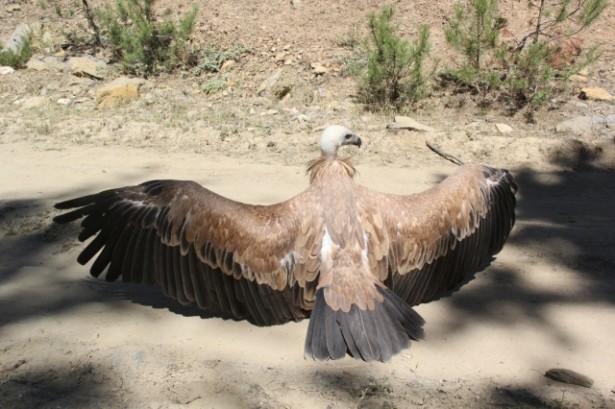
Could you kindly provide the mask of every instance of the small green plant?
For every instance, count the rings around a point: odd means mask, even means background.
[[[97,12],[102,27],[101,31],[106,32],[106,40],[110,43],[115,59],[120,62],[125,72],[144,76],[172,70],[186,62],[190,55],[187,42],[193,30],[197,12],[196,6],[177,22],[166,20],[159,22],[154,13],[153,8],[155,0],[116,0],[115,8],[107,6]]]
[[[359,96],[369,108],[377,110],[392,106],[397,109],[406,104],[412,104],[427,95],[427,82],[431,74],[425,74],[424,65],[430,49],[429,33],[429,26],[423,24],[419,29],[418,39],[413,42],[402,40],[396,33],[398,27],[391,23],[394,12],[393,6],[384,6],[378,14],[369,14],[368,19],[370,34],[369,41],[366,45],[367,49],[367,65],[360,82]]]
[[[225,76],[221,77],[213,77],[206,81],[203,85],[202,89],[206,94],[211,95],[217,93],[223,89],[226,85],[229,79]]]
[[[188,65],[194,66],[192,73],[197,76],[206,73],[214,73],[219,72],[223,64],[228,61],[238,61],[242,55],[250,52],[250,50],[242,45],[238,44],[226,50],[221,48],[212,46],[202,49],[197,50],[192,53]]]

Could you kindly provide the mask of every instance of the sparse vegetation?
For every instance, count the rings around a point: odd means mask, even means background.
[[[120,63],[124,71],[133,74],[147,76],[161,72],[172,71],[178,66],[186,62],[190,55],[187,41],[193,30],[197,12],[196,6],[177,22],[166,20],[159,22],[153,10],[154,0],[116,0],[115,8],[108,6],[98,10],[97,14],[102,26],[102,31],[110,45],[115,59]]]
[[[206,73],[214,73],[219,72],[224,63],[228,61],[238,61],[241,56],[242,55],[250,52],[250,50],[242,45],[238,44],[226,50],[219,47],[210,46],[204,49],[197,50],[192,53],[190,57],[190,65],[194,66],[192,73],[197,76]]]
[[[217,93],[223,89],[226,86],[228,79],[226,76],[221,76],[217,77],[213,77],[209,79],[203,84],[202,89],[205,93],[209,95]]]
[[[445,31],[446,40],[455,49],[463,54],[465,61],[459,68],[450,70],[443,75],[443,79],[451,79],[457,84],[479,95],[483,102],[497,100],[506,101],[508,110],[515,111],[530,105],[530,111],[546,102],[555,85],[554,79],[566,81],[570,76],[597,59],[600,54],[595,46],[583,51],[580,43],[573,36],[594,22],[606,6],[605,0],[583,0],[575,2],[568,0],[553,2],[541,0],[537,8],[536,21],[531,31],[523,35],[513,44],[500,43],[499,38],[501,30],[507,26],[507,21],[498,14],[498,0],[468,0],[465,6],[459,5],[455,8],[455,14]]]
[[[0,51],[0,66],[9,66],[16,69],[21,67],[28,61],[32,54],[31,41],[30,37],[25,38],[17,52],[9,51]]]
[[[368,50],[367,65],[360,80],[359,93],[362,101],[369,109],[380,110],[392,106],[398,110],[405,105],[411,105],[428,94],[427,85],[430,74],[425,73],[424,65],[430,49],[429,35],[430,31],[427,25],[420,26],[417,41],[409,42],[402,39],[396,34],[397,28],[392,21],[394,10],[392,6],[384,6],[378,14],[371,13],[368,17],[370,36],[366,46]]]

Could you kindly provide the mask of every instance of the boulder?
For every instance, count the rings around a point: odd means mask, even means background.
[[[143,84],[144,80],[136,78],[120,77],[111,82],[100,87],[96,91],[96,105],[98,109],[104,109],[113,108],[120,105],[126,104],[134,100],[138,99],[140,95],[139,90]]]
[[[601,101],[613,101],[615,98],[609,92],[602,88],[596,87],[588,87],[583,89],[582,87],[580,97],[583,99],[587,99]]]
[[[68,63],[70,67],[73,74],[77,76],[84,76],[91,77],[97,79],[102,79],[105,77],[104,72],[106,65],[104,62],[100,61],[88,56],[82,57],[73,57],[69,58]]]

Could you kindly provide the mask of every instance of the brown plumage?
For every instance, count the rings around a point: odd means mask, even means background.
[[[310,184],[305,191],[286,201],[268,206],[243,204],[223,197],[191,181],[156,180],[139,185],[108,190],[56,204],[58,209],[74,209],[55,218],[59,224],[83,218],[79,241],[94,237],[77,258],[82,265],[94,259],[90,274],[112,281],[120,277],[125,281],[160,285],[166,295],[186,304],[193,303],[204,309],[215,306],[239,319],[247,319],[258,325],[272,325],[310,317],[304,353],[316,359],[338,359],[348,354],[358,359],[384,361],[408,346],[410,339],[421,339],[423,320],[410,306],[434,299],[449,291],[501,249],[514,223],[516,186],[509,172],[480,165],[464,165],[438,185],[422,193],[404,196],[376,192],[356,184],[353,178],[356,172],[349,160],[337,158],[338,147],[350,144],[361,146],[360,138],[341,125],[325,128],[321,140],[322,157],[308,164]]]

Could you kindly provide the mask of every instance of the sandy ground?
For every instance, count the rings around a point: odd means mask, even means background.
[[[75,260],[81,247],[74,238],[78,226],[60,228],[51,224],[52,202],[105,188],[160,178],[194,179],[213,190],[233,198],[254,203],[273,203],[301,191],[307,184],[303,168],[209,154],[163,153],[157,150],[73,145],[51,152],[30,141],[0,144],[0,407],[7,408],[180,408],[281,408],[440,407],[615,408],[615,275],[615,236],[612,229],[615,219],[613,172],[536,171],[526,167],[511,168],[520,186],[517,224],[507,245],[494,262],[454,295],[416,308],[426,320],[426,340],[415,344],[388,363],[363,363],[349,358],[332,362],[315,362],[302,358],[307,321],[266,328],[219,318],[166,300],[156,288],[95,280]],[[455,167],[435,156],[424,158],[419,166],[386,166],[358,161],[360,183],[382,191],[406,193],[427,189]],[[553,382],[542,375],[552,367],[570,368],[590,376],[595,382],[591,389]]]
[[[366,16],[383,3],[371,0],[309,1],[265,0],[258,2],[206,0],[183,2],[159,1],[161,13],[169,6],[176,17],[196,3],[200,9],[192,45],[247,46],[251,52],[220,73],[197,77],[181,74],[147,79],[139,101],[107,112],[95,109],[96,89],[119,75],[112,67],[104,81],[78,77],[66,69],[20,70],[0,78],[0,408],[501,408],[615,408],[615,205],[615,136],[612,125],[596,125],[580,135],[555,131],[558,123],[581,116],[606,118],[615,113],[613,103],[578,100],[578,83],[549,102],[529,124],[520,113],[511,117],[498,106],[479,108],[466,96],[439,90],[411,116],[437,130],[430,135],[384,130],[392,116],[367,113],[355,103],[356,83],[341,72],[353,52],[342,44],[366,32]],[[355,154],[361,183],[382,191],[408,193],[429,188],[455,167],[426,150],[425,138],[464,158],[511,169],[519,185],[517,223],[507,244],[492,264],[455,294],[416,308],[426,320],[426,338],[387,363],[363,363],[348,358],[333,362],[315,362],[302,358],[307,321],[262,329],[182,306],[165,298],[157,288],[94,280],[75,260],[82,246],[75,239],[79,226],[53,226],[54,201],[155,178],[190,178],[226,196],[252,203],[272,203],[289,197],[307,186],[303,163],[317,154],[317,128],[328,123],[341,123],[360,133],[366,144]],[[44,56],[92,54],[93,50],[66,49],[66,33],[86,34],[81,1],[0,1],[0,38],[5,40],[19,23],[28,22],[35,31],[37,53]],[[432,25],[434,56],[447,66],[457,60],[444,45],[443,27],[456,2],[413,0],[396,3],[402,34],[409,39],[423,22]],[[601,20],[584,35],[584,45],[600,44],[603,53],[584,84],[615,90],[613,30],[615,9],[609,6]],[[501,9],[518,35],[531,27],[536,2],[501,0]],[[542,375],[553,367],[569,368],[595,379],[591,389],[554,382]],[[214,95],[203,92],[210,80],[229,79],[224,91]],[[514,131],[503,136],[494,127],[499,121],[511,125]],[[314,74],[312,64],[322,64],[330,71],[323,76]],[[287,86],[292,92],[282,99],[276,93]],[[261,86],[279,75],[276,83],[261,91]],[[104,52],[92,55],[106,61]]]

